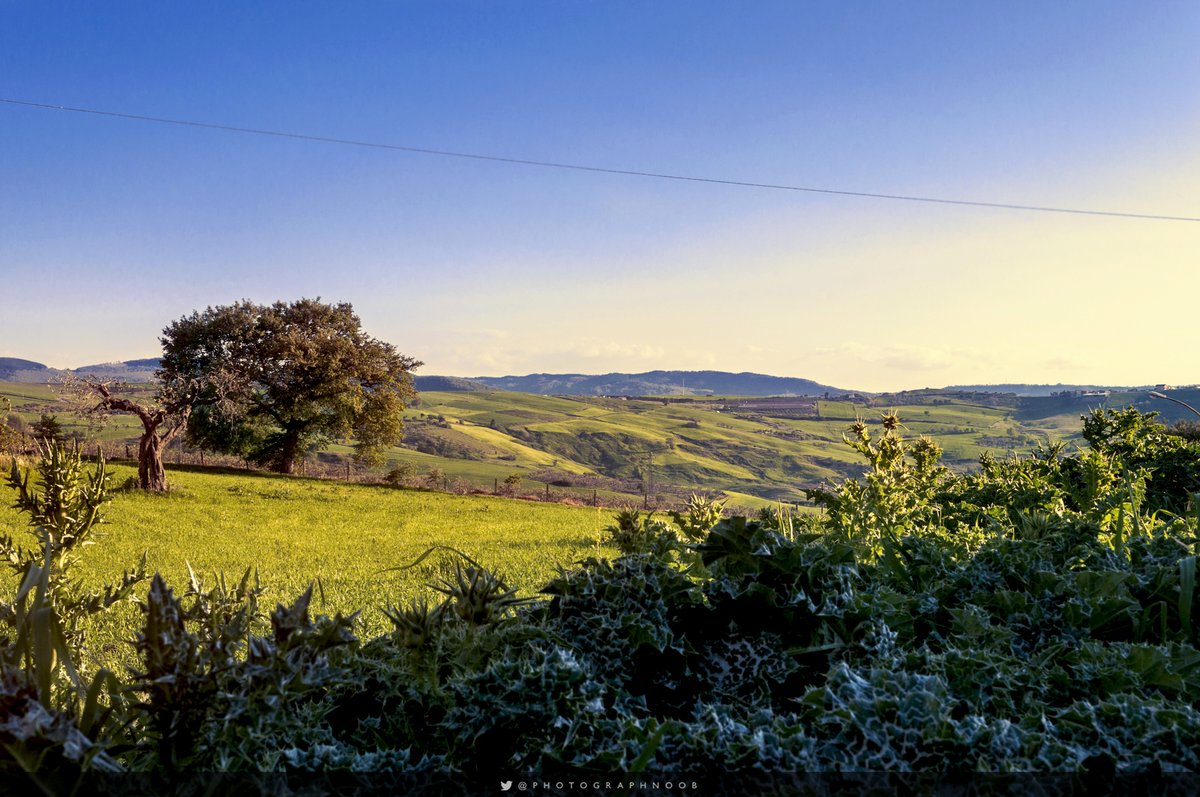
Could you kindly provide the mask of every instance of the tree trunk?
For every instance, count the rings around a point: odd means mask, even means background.
[[[103,409],[109,412],[131,413],[137,416],[143,425],[143,433],[139,441],[138,456],[138,480],[140,489],[165,492],[168,488],[163,459],[163,448],[184,429],[189,409],[185,404],[172,407],[156,407],[139,404],[127,398],[113,396],[104,383],[82,380],[80,389],[92,393],[101,399],[95,411]],[[172,426],[169,422],[173,418],[179,422]],[[126,456],[130,449],[126,445]],[[165,429],[160,435],[159,428]]]
[[[139,485],[142,489],[165,493],[167,489],[167,481],[162,456],[162,441],[155,431],[146,431],[140,439],[139,446],[138,467]]]
[[[296,470],[296,465],[300,455],[300,435],[298,430],[285,429],[282,443],[276,460],[272,469],[276,472],[286,474],[294,474]]]

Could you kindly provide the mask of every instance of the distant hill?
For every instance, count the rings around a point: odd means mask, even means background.
[[[159,358],[148,358],[135,360],[89,365],[73,369],[75,373],[86,377],[135,383],[153,381],[155,372],[159,368],[160,362]]]
[[[633,396],[668,395],[785,396],[820,396],[826,393],[843,394],[848,391],[801,378],[781,377],[746,372],[736,373],[717,371],[658,371],[642,373],[612,373],[600,375],[570,374],[532,374],[524,376],[474,377],[474,381],[496,389],[544,395],[572,395],[589,396],[614,395]]]
[[[147,358],[82,366],[69,371],[81,376],[106,380],[134,383],[151,383],[160,364],[160,358]],[[15,358],[0,358],[0,381],[42,384],[50,383],[58,376],[69,372],[52,368],[37,362]],[[416,389],[420,392],[457,392],[490,390],[494,388],[466,378],[446,376],[416,376],[414,380]]]
[[[140,383],[153,381],[155,372],[159,366],[159,358],[153,358],[89,365],[69,370],[51,368],[38,362],[14,358],[0,358],[0,381],[40,384],[47,384],[52,382],[58,377],[68,373],[73,373],[86,377],[116,381]]]
[[[414,376],[414,386],[418,392],[469,392],[486,391],[492,389],[488,386],[467,378],[429,375],[431,376]]]
[[[16,358],[0,357],[0,381],[39,383],[48,383],[60,372],[45,365],[37,362]]]
[[[947,386],[942,390],[982,393],[1010,393],[1024,397],[1046,397],[1066,391],[1075,392],[1089,392],[1109,390],[1115,392],[1127,391],[1135,389],[1127,386],[1063,384],[1041,384],[1007,383],[1005,384],[979,385],[963,385]]]
[[[160,360],[156,358],[84,366],[73,371],[80,375],[134,383],[153,381],[155,372],[160,367]],[[484,391],[492,388],[462,377],[432,376],[414,376],[414,386],[420,392],[438,391],[444,392]]]

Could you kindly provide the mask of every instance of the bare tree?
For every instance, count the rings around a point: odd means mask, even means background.
[[[117,395],[116,391],[132,393],[128,386],[71,376],[64,379],[64,386],[82,401],[82,415],[101,425],[113,414],[132,414],[140,420],[143,427],[138,450],[138,482],[142,489],[159,492],[167,491],[168,487],[163,460],[163,451],[185,428],[193,405],[186,394],[172,394],[161,390],[156,393],[147,393],[147,400],[137,400],[127,395]]]

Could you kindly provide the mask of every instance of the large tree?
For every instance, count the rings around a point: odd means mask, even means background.
[[[411,371],[423,363],[398,353],[392,345],[366,335],[350,304],[327,304],[315,299],[263,306],[246,301],[193,313],[165,328],[160,378],[167,386],[176,382],[207,385],[210,402],[194,406],[188,429],[188,438],[194,445],[238,455],[282,473],[292,473],[310,447],[353,436],[359,461],[376,462],[384,448],[398,443],[402,435],[401,413],[414,394]]]

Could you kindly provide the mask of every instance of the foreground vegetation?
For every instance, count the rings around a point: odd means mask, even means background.
[[[212,587],[131,573],[93,591],[72,580],[92,508],[103,507],[102,477],[62,463],[43,464],[44,493],[17,477],[22,512],[36,521],[41,553],[6,546],[20,587],[4,609],[0,726],[2,767],[77,770],[378,770],[493,779],[497,773],[727,772],[736,770],[1163,771],[1200,769],[1200,661],[1196,575],[1200,449],[1130,410],[1095,412],[1083,424],[1089,450],[1072,455],[1052,446],[1023,459],[985,460],[978,474],[954,475],[939,464],[936,444],[902,439],[897,417],[885,414],[880,434],[855,423],[848,440],[869,465],[865,476],[815,493],[822,516],[723,518],[704,500],[666,519],[625,511],[608,533],[620,556],[590,558],[550,579],[535,602],[466,555],[437,581],[438,598],[387,608],[390,631],[367,639],[352,616],[318,612],[311,590],[269,612],[250,580]],[[81,616],[101,616],[134,595],[140,607],[136,673],[83,675],[77,663],[90,644]]]

